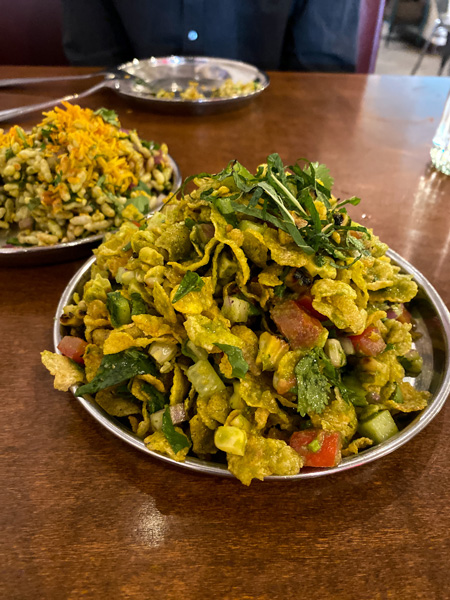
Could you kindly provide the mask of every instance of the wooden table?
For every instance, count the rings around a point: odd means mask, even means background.
[[[248,489],[235,480],[215,478],[174,468],[132,449],[101,428],[70,395],[53,390],[51,377],[40,364],[39,351],[52,348],[52,322],[59,297],[81,262],[40,267],[0,270],[1,392],[2,513],[0,596],[6,600],[103,598],[150,599],[285,599],[296,598],[344,600],[443,600],[449,597],[449,451],[450,405],[423,432],[396,452],[364,467],[321,479],[284,483],[254,482]],[[82,105],[117,109],[124,128],[137,128],[142,137],[166,141],[184,176],[201,171],[218,171],[233,157],[253,168],[271,152],[278,151],[286,163],[305,156],[326,163],[335,177],[338,196],[361,195],[363,203],[351,210],[354,218],[370,225],[386,242],[424,273],[448,304],[450,297],[450,179],[429,169],[429,147],[449,89],[447,79],[274,73],[270,87],[254,104],[234,112],[208,117],[163,116],[144,111],[108,91],[86,99]],[[88,85],[68,83],[0,91],[1,109],[57,97]],[[2,68],[0,77],[64,73],[70,69]],[[30,127],[37,115],[21,122]]]

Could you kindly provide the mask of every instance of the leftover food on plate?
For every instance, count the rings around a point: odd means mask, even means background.
[[[261,83],[256,80],[247,83],[235,82],[229,77],[218,87],[211,89],[207,86],[203,85],[197,81],[190,81],[188,86],[180,92],[176,92],[162,88],[156,92],[156,98],[163,99],[172,99],[178,96],[184,100],[192,101],[208,98],[231,98],[251,94],[262,89]]]
[[[28,133],[18,125],[6,132],[0,129],[0,229],[9,231],[14,226],[14,234],[6,240],[10,245],[27,246],[49,246],[63,242],[69,242],[118,228],[136,206],[145,215],[159,204],[158,195],[172,190],[173,170],[168,158],[168,146],[140,139],[136,131],[123,130],[115,112],[102,108],[94,111],[64,102],[64,108],[57,108],[44,114],[43,120]]]
[[[385,255],[388,247],[370,230],[352,221],[346,206],[358,204],[358,197],[340,201],[331,194],[333,181],[324,165],[310,163],[285,167],[278,154],[272,154],[254,175],[235,160],[217,175],[204,174],[186,179],[178,195],[169,199],[162,210],[147,219],[131,204],[129,218],[117,233],[109,234],[97,251],[89,279],[59,317],[66,332],[58,347],[61,354],[44,351],[41,360],[55,377],[55,387],[64,391],[77,384],[76,394],[90,396],[109,414],[125,422],[149,449],[183,462],[188,455],[225,464],[243,484],[272,475],[292,476],[305,467],[333,468],[345,457],[387,440],[401,429],[406,414],[424,409],[431,394],[415,389],[410,381],[421,372],[422,359],[414,348],[414,325],[406,304],[417,294],[417,284]]]

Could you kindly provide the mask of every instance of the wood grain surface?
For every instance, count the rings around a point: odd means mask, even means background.
[[[254,482],[248,489],[235,480],[211,477],[168,466],[134,450],[101,428],[69,394],[55,391],[50,376],[40,364],[39,351],[52,348],[52,323],[59,296],[82,261],[49,266],[0,270],[0,309],[1,357],[0,399],[1,474],[0,597],[7,600],[150,599],[199,599],[250,600],[288,599],[377,600],[449,599],[449,448],[450,406],[446,405],[436,419],[410,442],[380,461],[329,477],[295,482]],[[302,156],[328,164],[335,179],[338,196],[360,195],[364,202],[351,210],[353,217],[374,228],[383,240],[420,270],[433,284],[448,305],[450,298],[450,179],[429,169],[429,147],[448,92],[448,79],[368,76],[272,73],[270,88],[253,104],[233,112],[203,117],[160,115],[146,111],[108,91],[84,100],[83,106],[116,108],[124,128],[137,128],[143,138],[166,141],[184,176],[201,171],[217,171],[235,157],[252,169],[276,150],[286,163]],[[0,90],[0,109],[54,98],[91,85],[75,82]],[[0,77],[66,73],[76,69],[0,67]],[[39,119],[37,114],[20,123],[29,127]]]

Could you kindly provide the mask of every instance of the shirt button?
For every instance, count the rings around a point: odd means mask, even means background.
[[[198,35],[197,31],[193,30],[190,30],[187,35],[187,36],[190,41],[194,41],[198,39]]]

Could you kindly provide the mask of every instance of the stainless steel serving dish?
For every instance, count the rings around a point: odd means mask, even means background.
[[[117,70],[132,74],[133,78],[121,78],[113,82],[113,88],[121,95],[139,102],[148,108],[163,112],[190,114],[209,114],[234,109],[249,103],[262,93],[269,86],[269,78],[264,72],[249,64],[239,61],[227,59],[194,56],[188,57],[171,56],[141,60],[135,59],[119,66]],[[256,81],[260,84],[260,88],[249,94],[223,98],[207,97],[203,99],[191,100],[186,100],[178,96],[171,99],[157,98],[156,94],[159,89],[175,92],[176,95],[188,85],[190,81],[197,82],[207,90],[217,87],[229,77],[235,82],[247,83]],[[136,77],[142,80],[142,85],[136,81]]]
[[[424,364],[422,374],[415,379],[407,379],[418,389],[431,391],[432,397],[428,406],[416,416],[397,434],[385,442],[363,451],[358,455],[346,458],[337,467],[321,469],[317,468],[308,468],[293,476],[269,476],[267,480],[292,480],[314,478],[344,471],[376,460],[392,452],[413,438],[438,414],[450,393],[450,314],[444,303],[436,291],[424,276],[398,254],[389,250],[388,255],[403,271],[412,275],[419,287],[419,295],[409,304],[417,324],[417,329],[423,336],[416,342],[416,346],[423,358]],[[109,415],[93,401],[76,395],[76,386],[71,391],[85,409],[102,425],[120,439],[151,456],[180,467],[209,474],[232,477],[226,466],[189,457],[185,462],[179,462],[148,449],[142,441],[114,417]],[[63,307],[71,301],[74,292],[81,292],[84,284],[89,278],[90,269],[96,258],[92,257],[82,266],[69,283],[61,298],[55,315],[53,332],[55,352],[64,332],[59,320]]]
[[[15,234],[15,230],[12,228],[8,231],[0,230],[0,267],[27,267],[44,265],[72,261],[89,256],[93,248],[99,245],[104,236],[104,233],[94,235],[81,239],[70,242],[56,244],[51,246],[43,246],[17,247],[5,246],[7,239]],[[173,190],[178,189],[182,182],[181,174],[177,163],[169,155],[169,161],[173,171]],[[160,194],[158,197],[158,202],[154,209],[155,211],[162,206],[166,194]]]

